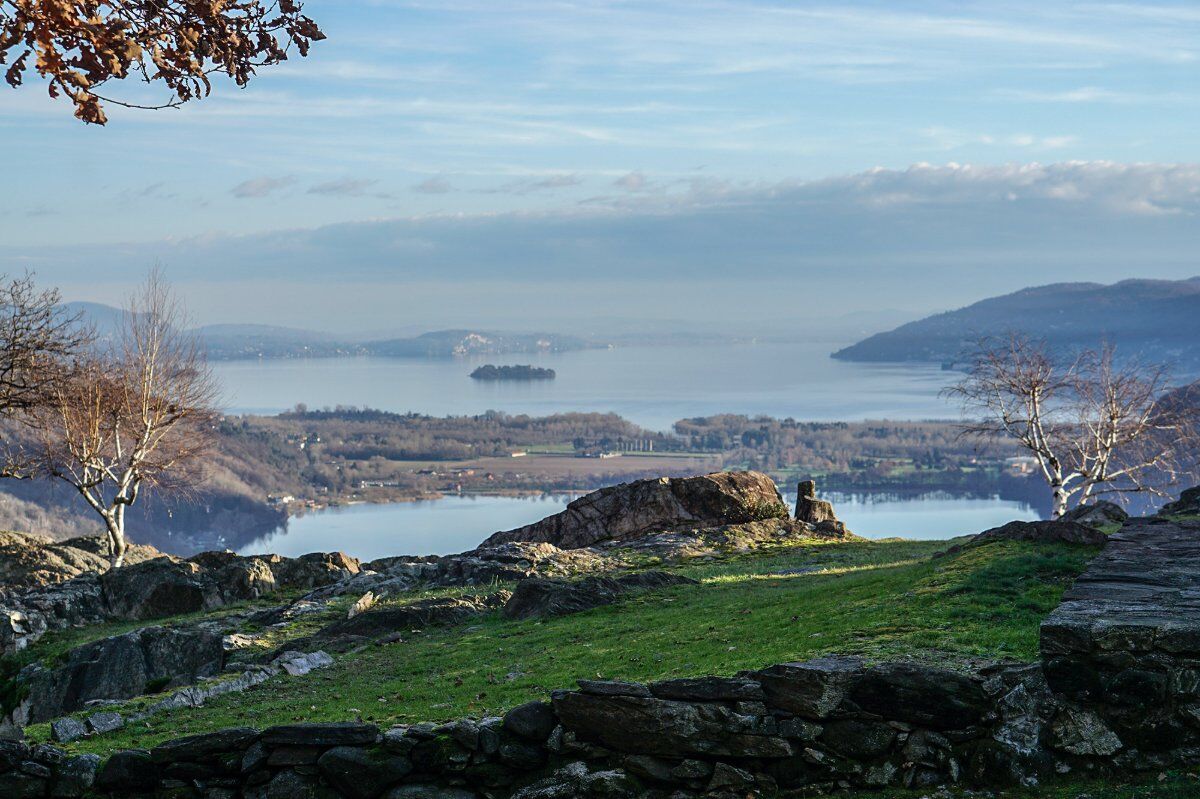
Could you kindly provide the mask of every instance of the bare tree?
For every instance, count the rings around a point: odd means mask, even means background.
[[[70,314],[63,308],[58,291],[38,289],[31,274],[18,277],[0,278],[0,419],[6,423],[3,435],[3,461],[0,465],[0,477],[26,477],[30,475],[30,466],[13,420],[48,402],[58,388],[65,364],[91,344],[91,330],[83,325],[78,314]]]
[[[204,458],[211,448],[215,418],[215,382],[195,336],[185,331],[183,309],[156,272],[133,297],[124,315],[120,333],[112,348],[95,349],[77,358],[54,391],[52,401],[33,412],[34,426],[40,437],[40,465],[44,474],[68,482],[103,520],[108,536],[113,567],[121,566],[126,548],[125,512],[148,487],[164,491],[185,491],[194,485]]]
[[[1008,437],[1030,452],[1052,492],[1053,518],[1058,518],[1073,504],[1083,504],[1100,495],[1142,493],[1164,496],[1185,470],[1199,439],[1195,403],[1166,401],[1171,385],[1167,368],[1130,359],[1118,362],[1112,346],[1081,353],[1069,359],[1055,356],[1046,343],[1015,335],[1003,340],[987,339],[980,343],[967,376],[947,393],[963,402],[964,416],[963,433],[985,439]]]

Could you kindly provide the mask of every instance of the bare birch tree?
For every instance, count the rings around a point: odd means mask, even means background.
[[[52,400],[34,414],[34,426],[41,439],[40,466],[45,474],[70,484],[105,523],[113,567],[121,566],[126,549],[125,512],[147,488],[178,492],[194,485],[201,463],[211,447],[215,419],[215,382],[195,336],[185,331],[183,309],[156,272],[133,297],[124,315],[121,332],[111,348],[97,349],[76,359],[53,393]]]
[[[1066,358],[1056,357],[1045,343],[1015,335],[1003,340],[989,339],[981,342],[966,377],[946,393],[961,400],[965,418],[963,433],[985,439],[1009,437],[1031,453],[1052,493],[1053,518],[1058,518],[1071,507],[1103,495],[1142,493],[1163,496],[1185,471],[1199,441],[1196,410],[1194,403],[1164,401],[1171,387],[1167,368],[1129,360],[1118,363],[1112,346]]]

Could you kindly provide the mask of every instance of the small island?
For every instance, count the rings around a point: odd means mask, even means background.
[[[518,380],[522,381],[539,380],[553,380],[556,376],[556,372],[552,369],[537,367],[530,365],[511,365],[499,366],[488,364],[476,368],[470,375],[471,379],[494,381],[502,380],[507,381]]]

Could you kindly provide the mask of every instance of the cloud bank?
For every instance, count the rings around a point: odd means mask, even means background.
[[[1135,276],[1186,277],[1200,272],[1194,253],[1200,229],[1200,164],[1118,164],[1103,161],[998,166],[918,165],[902,170],[879,169],[822,180],[748,185],[683,181],[672,192],[650,196],[622,192],[595,205],[563,212],[437,216],[377,220],[235,237],[221,236],[133,244],[101,250],[81,248],[0,251],[5,269],[35,268],[46,278],[65,283],[101,271],[115,280],[133,279],[153,262],[165,263],[176,279],[205,283],[243,280],[247,275],[285,285],[361,282],[392,285],[444,283],[448,292],[476,280],[527,286],[535,299],[538,287],[618,281],[634,286],[645,280],[669,287],[701,282],[792,286],[785,298],[763,298],[772,311],[818,314],[829,305],[855,311],[889,307],[950,308],[991,293],[1062,280],[1113,280]],[[656,296],[652,303],[676,313],[669,296]],[[721,306],[716,295],[707,313]],[[726,310],[753,314],[753,307]]]

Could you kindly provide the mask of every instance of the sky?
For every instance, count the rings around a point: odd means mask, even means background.
[[[0,200],[0,270],[31,270],[71,298],[115,302],[154,264],[161,265],[202,322],[262,322],[341,331],[484,325],[518,328],[620,327],[717,320],[732,329],[800,329],[847,317],[889,319],[949,308],[1035,283],[1200,275],[1194,254],[1200,227],[1200,11],[1193,3],[725,2],[309,0],[305,8],[329,36],[305,58],[264,70],[244,89],[218,84],[211,97],[176,111],[110,110],[107,127],[85,127],[33,77],[20,90],[0,89],[0,131],[10,192]],[[157,91],[130,84],[109,91],[125,99],[154,100]]]

